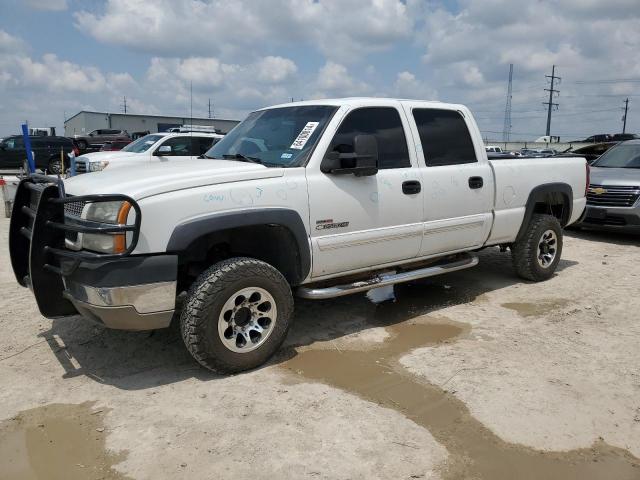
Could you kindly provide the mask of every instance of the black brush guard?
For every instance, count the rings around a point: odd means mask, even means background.
[[[34,174],[21,181],[17,189],[12,212],[9,234],[10,257],[14,273],[19,284],[32,289],[40,311],[47,319],[77,314],[77,311],[71,302],[65,298],[65,287],[63,278],[72,274],[82,262],[99,262],[128,256],[136,247],[140,231],[141,213],[138,205],[130,196],[103,194],[66,197],[64,189],[64,184],[61,179],[55,179],[42,175]],[[134,225],[119,225],[82,220],[72,224],[64,222],[64,204],[77,202],[86,203],[108,202],[110,201],[128,201],[136,213]],[[131,241],[124,252],[112,254],[103,254],[80,250],[76,251],[65,248],[65,234],[70,233],[125,234],[131,232]]]

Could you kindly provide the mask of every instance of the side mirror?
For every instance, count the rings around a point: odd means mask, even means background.
[[[357,135],[354,139],[354,153],[349,153],[329,152],[325,157],[321,165],[321,172],[331,174],[353,174],[356,176],[369,176],[377,174],[378,170],[378,151],[377,140],[374,135]]]
[[[172,152],[172,147],[169,145],[161,145],[154,153],[155,156],[161,156],[169,154]]]
[[[93,137],[94,135],[93,131],[92,133],[91,131],[88,135],[88,136]]]

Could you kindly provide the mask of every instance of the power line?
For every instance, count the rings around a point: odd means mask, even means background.
[[[546,135],[550,137],[551,117],[551,113],[554,106],[559,108],[559,104],[553,102],[553,97],[554,93],[559,93],[559,91],[554,89],[554,83],[557,78],[560,83],[561,79],[562,78],[555,76],[555,64],[552,67],[552,72],[551,76],[546,75],[545,77],[550,79],[550,89],[543,89],[549,92],[549,98],[548,102],[542,102],[548,106],[547,118]]]
[[[640,78],[624,78],[620,79],[610,79],[588,80],[578,80],[570,83],[579,85],[604,84],[628,83],[640,83]]]
[[[508,86],[507,96],[505,110],[503,130],[503,141],[508,142],[510,139],[510,133],[512,125],[511,122],[512,95],[513,66],[513,64],[510,64]]]

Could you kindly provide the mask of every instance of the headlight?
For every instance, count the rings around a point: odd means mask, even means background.
[[[89,162],[88,165],[88,171],[91,172],[100,171],[107,167],[109,163],[108,161],[99,161],[97,162]]]
[[[98,202],[90,203],[85,210],[83,216],[85,220],[96,222],[118,225],[125,225],[131,208],[131,203],[124,201],[112,201],[108,202]],[[120,253],[126,250],[127,237],[125,233],[109,234],[84,233],[83,238],[82,245],[84,249],[90,250],[102,253]]]

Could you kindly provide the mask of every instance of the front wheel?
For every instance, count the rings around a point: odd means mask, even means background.
[[[222,373],[233,373],[257,367],[267,361],[278,349],[286,337],[291,321],[293,310],[293,298],[290,287],[281,273],[269,264],[255,259],[239,257],[217,263],[201,274],[189,290],[180,319],[180,327],[183,340],[191,355],[204,367]]]
[[[50,159],[47,169],[50,174],[59,174],[63,173],[62,168],[62,164],[61,160],[58,155],[58,157],[54,157]]]
[[[521,238],[512,245],[511,250],[513,266],[519,276],[525,279],[533,281],[542,281],[550,278],[555,271],[560,260],[563,244],[562,229],[558,220],[554,217],[549,215],[535,214]]]

